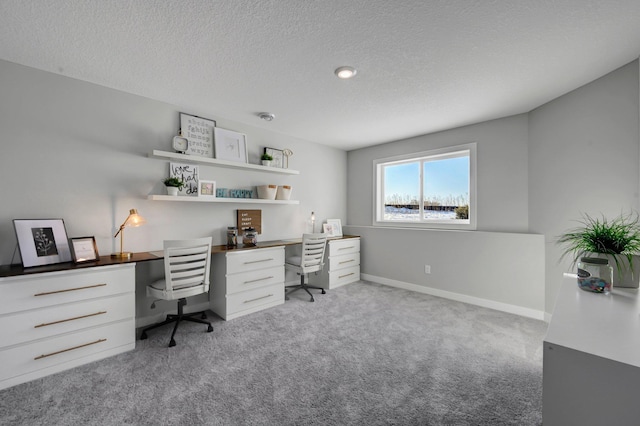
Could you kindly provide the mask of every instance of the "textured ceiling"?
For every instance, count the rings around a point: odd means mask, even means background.
[[[0,0],[0,58],[173,104],[186,112],[236,121],[348,150],[525,112],[597,78],[637,58],[640,53],[640,0],[406,0],[402,1],[380,0],[155,0]],[[345,81],[337,79],[332,71],[343,64],[358,68],[357,77]],[[261,110],[277,114],[271,123],[256,118]]]

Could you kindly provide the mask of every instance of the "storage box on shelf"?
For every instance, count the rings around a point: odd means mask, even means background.
[[[360,280],[360,237],[346,237],[341,239],[328,240],[325,252],[325,264],[321,274],[309,274],[309,280],[310,284],[324,288],[331,289]]]

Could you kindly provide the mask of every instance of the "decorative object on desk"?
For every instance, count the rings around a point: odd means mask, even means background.
[[[577,281],[580,289],[592,292],[608,294],[610,293],[612,287],[613,273],[613,269],[609,264],[607,259],[588,257],[582,257],[577,265]]]
[[[14,219],[13,223],[16,233],[21,256],[24,267],[39,266],[67,262],[71,261],[71,254],[63,219],[54,219],[34,220]]]
[[[170,178],[165,178],[163,182],[166,188],[168,196],[169,195],[176,196],[178,195],[178,191],[184,186],[184,181],[181,179],[177,177],[168,177]]]
[[[198,196],[199,167],[196,165],[190,164],[176,163],[170,162],[170,172],[168,176],[178,178],[183,182],[183,186],[179,188],[178,195],[191,196]]]
[[[282,185],[284,186],[279,186],[277,187],[276,200],[289,200],[291,195],[292,187],[287,185]]]
[[[264,154],[266,154],[272,157],[272,161],[271,165],[272,167],[281,168],[283,167],[283,151],[278,149],[268,147],[264,147]]]
[[[257,243],[257,233],[256,229],[252,227],[249,227],[243,230],[243,245],[246,246],[255,246]]]
[[[289,164],[289,157],[293,155],[293,152],[289,149],[284,149],[283,152],[284,160],[285,160],[284,164],[284,168],[287,168],[288,170]]]
[[[230,227],[227,227],[226,239],[227,241],[226,246],[230,248],[237,247],[238,241],[238,228],[234,226]]]
[[[261,210],[237,210],[237,226],[239,230],[243,231],[244,229],[251,228],[255,229],[258,234],[262,234],[261,222],[262,224],[261,214]]]
[[[261,157],[261,162],[263,166],[265,166],[270,167],[272,164],[273,157],[270,155],[266,153],[263,153]]]
[[[207,119],[183,113],[180,113],[180,123],[181,127],[180,132],[181,136],[188,140],[186,154],[211,158],[213,157],[213,148],[214,134],[216,123],[214,120]]]
[[[257,195],[259,199],[274,200],[275,200],[277,192],[277,185],[259,185],[261,186],[257,186]]]
[[[215,146],[215,159],[244,163],[248,163],[247,150],[246,136],[247,135],[226,129],[216,128],[214,132],[215,136],[214,142]]]
[[[583,215],[583,219],[579,221],[582,225],[562,234],[557,239],[557,243],[566,246],[561,259],[568,255],[573,256],[572,263],[574,266],[581,257],[598,257],[608,259],[609,263],[613,268],[613,284],[617,287],[625,287],[638,288],[640,271],[640,263],[637,255],[640,251],[640,219],[637,213],[620,214],[612,220],[605,218],[594,218],[586,214]]]
[[[341,224],[341,219],[327,219],[327,223],[323,225],[323,232],[329,235],[327,237],[341,237],[343,236]]]
[[[311,229],[311,233],[315,233],[315,214],[313,211],[311,212],[310,221]]]
[[[185,154],[188,148],[188,141],[189,140],[184,137],[180,136],[174,136],[172,144],[173,148],[176,152],[181,154]]]
[[[96,242],[94,236],[88,237],[70,238],[70,245],[72,256],[73,261],[76,263],[80,263],[85,262],[94,261],[98,260],[99,256]]]
[[[123,236],[125,227],[138,227],[146,223],[146,221],[143,217],[139,215],[136,209],[130,209],[130,213],[126,219],[119,228],[114,237],[115,238],[120,234],[120,252],[112,254],[111,257],[124,258],[130,258],[132,254],[131,252],[123,252]]]
[[[219,198],[225,198],[228,196],[228,192],[227,188],[217,188],[216,191],[216,197]]]
[[[198,195],[199,197],[212,198],[216,198],[216,182],[207,180],[199,180],[198,185],[198,190],[199,188]]]

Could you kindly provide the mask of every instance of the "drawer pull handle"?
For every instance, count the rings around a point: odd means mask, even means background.
[[[269,277],[260,278],[252,280],[246,281],[244,281],[244,284],[248,284],[260,281],[267,280],[274,278],[273,276],[267,276]]]
[[[267,258],[269,259],[263,259],[259,260],[251,261],[244,262],[245,266],[247,264],[249,264],[264,262],[272,261],[275,259],[271,258]]]
[[[37,360],[52,356],[66,352],[81,348],[99,343],[107,341],[107,339],[98,339],[96,341],[80,345],[62,350],[55,352],[47,354],[44,354],[34,358],[34,360]]]
[[[350,259],[345,261],[339,262],[339,264],[343,264],[351,262],[354,262],[354,259]]]
[[[35,294],[34,296],[40,296],[54,294],[66,292],[79,290],[88,289],[105,286],[108,285],[105,283],[100,283],[102,284],[97,284],[88,286],[73,288],[48,292],[44,292]]]
[[[351,276],[349,275],[354,275],[354,273],[348,273],[350,274],[340,275],[339,277],[340,279],[346,277]]]
[[[264,296],[249,300],[246,300],[242,303],[250,303],[259,300],[271,297],[273,296],[273,294],[269,294],[265,296]]]
[[[348,247],[341,247],[337,249],[339,250],[345,250],[352,249],[356,246],[350,246]]]
[[[75,317],[56,321],[52,322],[39,324],[40,325],[35,325],[34,328],[37,328],[52,325],[75,320],[90,317],[108,313],[105,311],[101,311],[94,313]]]

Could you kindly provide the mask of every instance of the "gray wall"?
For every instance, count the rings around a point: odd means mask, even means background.
[[[200,177],[215,180],[220,187],[244,188],[262,184],[290,184],[293,188],[292,199],[300,200],[300,205],[269,205],[161,202],[147,200],[147,194],[161,194],[164,188],[160,181],[168,175],[168,162],[146,157],[152,149],[171,150],[171,140],[178,130],[178,110],[175,106],[0,60],[0,123],[3,150],[0,159],[0,177],[5,183],[0,190],[0,265],[20,261],[19,256],[14,257],[16,242],[12,219],[64,218],[69,237],[95,236],[100,254],[109,254],[119,248],[113,234],[132,208],[136,208],[148,220],[145,226],[125,230],[125,251],[144,251],[161,249],[163,239],[212,236],[215,244],[221,244],[225,226],[235,224],[235,209],[262,209],[264,240],[300,237],[312,210],[316,212],[317,224],[329,218],[346,219],[346,155],[344,151],[212,117],[218,126],[247,134],[250,163],[258,163],[262,147],[288,148],[293,151],[289,167],[300,171],[300,175],[294,176],[200,166]],[[137,269],[138,317],[149,313],[144,287],[151,275],[162,275],[162,270],[154,265],[147,265]],[[187,114],[202,115],[197,111],[186,110]]]

